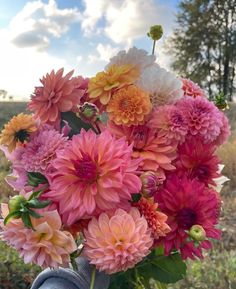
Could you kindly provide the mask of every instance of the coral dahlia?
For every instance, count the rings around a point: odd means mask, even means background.
[[[84,250],[85,255],[90,261],[90,263],[95,265],[98,270],[103,271],[109,274],[115,273],[120,271],[124,271],[135,266],[139,262],[147,255],[150,253],[150,248],[153,244],[153,240],[145,218],[141,216],[137,208],[130,208],[132,209],[128,212],[118,208],[110,218],[105,212],[101,214],[98,219],[93,218],[88,225],[88,229],[84,231],[85,237],[86,238]]]
[[[184,96],[190,96],[194,98],[196,98],[198,96],[202,97],[206,97],[204,90],[203,90],[195,83],[189,79],[183,78],[182,79],[182,84],[183,84],[182,88],[184,92]]]
[[[5,125],[3,130],[0,136],[0,144],[1,144],[7,147],[10,152],[11,152],[18,146],[20,146],[24,144],[29,140],[30,134],[31,134],[37,130],[36,123],[33,119],[32,115],[28,115],[23,113],[18,114],[20,115],[15,116],[6,124]]]
[[[58,123],[60,120],[60,113],[70,111],[75,108],[79,103],[85,92],[84,85],[85,80],[81,77],[72,77],[73,71],[70,72],[64,76],[63,75],[64,69],[61,69],[56,72],[54,70],[49,74],[48,74],[41,79],[42,86],[36,87],[34,93],[31,97],[31,100],[28,106],[29,109],[35,113],[35,117],[37,117],[44,123]]]
[[[39,218],[40,219],[31,218],[34,230],[25,227],[21,219],[13,219],[6,225],[3,224],[3,220],[0,221],[0,225],[2,229],[1,237],[7,244],[16,249],[24,260],[25,263],[34,263],[44,268],[50,267],[55,268],[62,266],[69,267],[70,258],[70,254],[75,251],[77,247],[73,238],[69,232],[61,230],[62,225],[60,217],[57,211],[53,211],[43,212],[43,217]],[[5,218],[9,213],[7,204],[2,204],[1,206],[3,219]]]
[[[167,254],[168,256],[173,249],[180,250],[183,259],[189,258],[193,259],[196,257],[203,258],[202,249],[211,249],[211,244],[209,240],[204,240],[195,247],[194,240],[188,240],[189,236],[188,232],[193,225],[200,225],[206,231],[206,238],[220,239],[220,231],[215,227],[218,222],[219,210],[220,205],[218,194],[213,190],[206,187],[204,183],[199,182],[195,179],[191,180],[184,176],[180,178],[173,174],[166,180],[165,187],[156,194],[155,199],[158,203],[161,211],[168,216],[167,224],[171,227],[171,232],[165,237],[160,239],[160,242],[163,242],[166,256]]]
[[[134,85],[130,85],[120,89],[115,92],[107,107],[107,111],[109,115],[109,118],[117,124],[123,124],[128,126],[133,125],[143,124],[151,110],[151,104],[150,99],[148,94]]]
[[[141,187],[141,181],[135,173],[141,159],[131,160],[132,146],[128,146],[124,138],[116,140],[107,130],[97,135],[91,130],[87,132],[82,130],[80,134],[73,137],[69,144],[64,150],[57,153],[57,158],[51,163],[55,171],[52,175],[50,185],[51,191],[45,194],[49,199],[59,204],[59,212],[63,217],[64,224],[70,225],[82,218],[87,218],[99,212],[123,206],[127,206],[132,194],[140,191]]]

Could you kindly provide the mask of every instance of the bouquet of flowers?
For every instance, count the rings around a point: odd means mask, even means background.
[[[34,114],[20,114],[12,118],[5,126],[0,137],[1,147],[12,164],[12,174],[7,177],[7,181],[18,193],[10,199],[8,204],[1,203],[1,238],[9,245],[17,250],[26,263],[35,263],[43,268],[75,265],[74,259],[81,254],[95,267],[92,277],[92,283],[97,269],[111,275],[110,289],[151,288],[150,282],[173,283],[183,278],[186,272],[185,259],[203,258],[203,251],[212,248],[212,239],[220,239],[220,231],[217,227],[221,205],[219,192],[227,178],[221,175],[222,166],[216,154],[216,149],[227,140],[230,132],[228,120],[215,104],[207,99],[206,94],[199,86],[190,80],[179,77],[159,66],[154,55],[150,55],[145,51],[134,47],[126,51],[122,51],[112,58],[104,70],[89,79],[73,75],[73,71],[64,75],[63,69],[49,73],[41,79],[41,86],[36,87],[27,108]]]

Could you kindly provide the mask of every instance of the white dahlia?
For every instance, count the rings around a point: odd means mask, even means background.
[[[177,78],[174,74],[162,68],[157,64],[155,63],[144,70],[140,78],[137,83],[138,86],[149,93],[151,97],[151,101],[154,107],[158,105],[170,104],[176,101],[183,96],[182,84],[181,80]]]
[[[106,66],[109,67],[114,64],[118,65],[122,65],[126,64],[133,65],[139,68],[141,73],[145,68],[146,68],[154,64],[156,57],[153,55],[148,55],[148,52],[142,49],[138,49],[136,47],[130,48],[127,52],[124,50],[120,51],[117,55],[111,58],[109,64]]]

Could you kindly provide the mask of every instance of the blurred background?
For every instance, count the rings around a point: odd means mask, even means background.
[[[162,66],[184,77],[190,78],[204,88],[212,101],[221,93],[229,101],[229,108],[224,111],[229,118],[232,130],[230,141],[219,149],[218,154],[225,166],[223,173],[231,180],[225,186],[222,192],[223,207],[221,215],[220,227],[223,231],[222,242],[215,243],[214,249],[207,254],[204,261],[188,262],[188,273],[186,279],[168,288],[172,289],[185,288],[236,289],[236,102],[236,0],[144,0],[42,0],[34,1],[20,0],[14,1],[0,0],[0,127],[14,115],[26,110],[27,101],[42,76],[53,69],[64,67],[67,72],[74,69],[76,74],[87,76],[92,76],[104,67],[109,58],[120,50],[135,46],[151,52],[152,44],[146,34],[151,25],[162,24],[164,31],[164,37],[157,43],[156,50],[157,62]],[[0,289],[29,288],[30,284],[40,269],[34,266],[26,265],[19,259],[17,253],[0,242]],[[5,201],[14,194],[4,180],[10,169],[10,164],[0,152],[0,201]]]

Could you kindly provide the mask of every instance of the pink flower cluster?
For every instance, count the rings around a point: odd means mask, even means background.
[[[216,190],[221,175],[219,171],[220,161],[216,155],[216,148],[227,140],[230,132],[227,118],[214,104],[208,100],[204,91],[190,80],[184,79],[180,80],[157,65],[153,58],[135,48],[127,53],[123,52],[113,59],[107,71],[99,74],[91,80],[80,77],[72,77],[73,71],[63,76],[63,69],[49,73],[41,79],[42,86],[36,87],[28,107],[34,114],[37,130],[30,134],[20,131],[27,137],[23,144],[10,153],[6,147],[1,147],[12,164],[13,172],[6,178],[14,189],[21,192],[21,206],[31,205],[33,199],[35,204],[50,204],[43,208],[31,207],[29,220],[33,228],[25,227],[25,220],[17,210],[19,206],[12,201],[2,205],[2,217],[8,220],[0,224],[2,229],[1,238],[20,252],[25,262],[32,262],[44,267],[67,266],[70,261],[70,256],[76,249],[76,238],[83,236],[83,254],[100,270],[110,274],[132,268],[158,246],[163,246],[165,255],[169,255],[174,250],[178,250],[183,259],[196,257],[203,258],[202,249],[211,249],[211,239],[220,239],[220,232],[217,228],[220,206],[220,197]],[[148,114],[142,117],[143,110],[129,111],[133,107],[127,93],[126,98],[119,94],[121,90],[131,85],[139,92],[154,81],[147,76],[162,80],[161,88],[154,87],[145,93],[146,101],[150,110]],[[119,119],[117,107],[124,109],[129,123],[121,122],[114,122],[114,114],[111,118],[104,106],[100,112],[95,105],[106,91],[110,91],[108,101],[114,104],[114,112]],[[192,233],[192,228],[197,225],[204,237],[199,238]],[[90,105],[90,93],[96,96],[96,101]],[[134,118],[144,120],[133,125]],[[109,86],[109,77],[112,77],[112,86]],[[171,94],[172,86],[177,93]],[[6,217],[9,213],[13,213],[11,218]],[[153,102],[154,98],[161,101]]]

